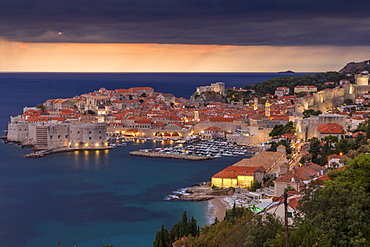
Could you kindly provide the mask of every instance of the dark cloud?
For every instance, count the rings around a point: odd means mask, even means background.
[[[156,0],[65,0],[61,1],[47,0],[0,0],[0,38],[12,41],[35,42],[78,42],[99,43],[103,42],[122,43],[155,43],[178,44],[212,44],[245,45],[334,45],[342,46],[370,44],[370,18],[368,14],[370,2],[363,0],[359,0],[355,3],[345,0],[323,0],[319,1],[297,0]]]

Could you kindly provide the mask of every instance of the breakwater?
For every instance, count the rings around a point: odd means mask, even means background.
[[[190,160],[197,161],[204,160],[208,160],[212,159],[212,157],[206,156],[189,155],[185,154],[177,154],[159,153],[150,152],[138,151],[133,151],[129,153],[131,154],[129,155],[136,156],[152,157],[157,158],[168,158],[177,159]]]
[[[23,157],[27,158],[40,158],[45,156],[46,155],[61,152],[80,151],[100,150],[102,150],[111,149],[115,147],[109,146],[107,147],[103,147],[97,148],[99,147],[93,148],[64,148],[50,149],[38,151],[33,153],[27,154]]]

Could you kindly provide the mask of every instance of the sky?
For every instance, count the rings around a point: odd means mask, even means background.
[[[357,62],[369,59],[370,45],[370,1],[364,0],[349,1],[344,0],[196,0],[116,0],[0,0],[0,72],[32,71],[59,72],[273,72],[287,70],[302,72],[337,71],[349,62]]]

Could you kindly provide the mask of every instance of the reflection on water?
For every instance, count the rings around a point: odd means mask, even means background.
[[[73,163],[73,167],[75,170],[80,169],[88,170],[89,169],[93,168],[97,170],[103,165],[106,166],[110,165],[109,164],[109,150],[87,150],[83,151],[74,151],[72,154]]]
[[[94,153],[95,154],[94,159],[95,162],[94,163],[96,169],[98,169],[100,165],[100,150],[95,150]]]
[[[84,168],[87,169],[88,169],[90,165],[89,162],[89,151],[83,151],[84,155],[83,157],[85,158],[83,158],[84,164]]]

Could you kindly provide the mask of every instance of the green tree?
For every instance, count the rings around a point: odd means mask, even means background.
[[[324,247],[332,247],[331,242],[327,235],[320,230],[320,229],[309,224],[304,224],[302,225],[298,225],[296,229],[290,230],[289,235],[289,242],[290,246],[296,246],[307,247],[311,246]],[[264,246],[274,247],[278,247],[285,246],[285,233],[280,231],[275,237],[268,240]]]
[[[311,116],[317,116],[323,113],[319,110],[316,111],[312,109],[308,109],[304,111],[303,112],[303,118],[309,118]]]
[[[318,157],[321,152],[322,146],[321,148],[320,141],[318,140],[319,139],[315,137],[311,139],[310,143],[310,147],[309,152],[312,156],[312,162],[316,163],[317,165],[318,161]]]
[[[267,149],[267,151],[271,151],[276,152],[277,151],[277,147],[280,145],[276,142],[270,142],[272,143],[268,143],[271,145],[269,149]]]
[[[267,213],[266,214],[260,215],[255,216],[253,220],[248,224],[246,226],[247,233],[244,245],[244,247],[258,247],[262,246],[271,239],[275,238],[277,234],[283,231],[282,225],[283,226],[282,222],[275,216],[271,214]]]
[[[327,143],[328,148],[332,148],[334,146],[332,145],[338,142],[338,137],[336,136],[328,135],[330,136],[326,136],[323,138],[322,139],[325,143],[326,145]]]
[[[295,134],[296,132],[294,125],[295,124],[291,121],[289,121],[285,126],[284,124],[283,130],[284,134]]]
[[[342,139],[337,143],[335,145],[336,151],[337,153],[341,153],[341,152],[345,154],[350,150],[350,144],[348,140],[349,139]]]
[[[301,209],[304,213],[306,222],[319,229],[331,240],[333,246],[369,246],[370,242],[368,238],[370,235],[370,221],[368,215],[370,215],[370,211],[368,206],[370,202],[369,194],[364,191],[363,189],[359,188],[349,190],[344,188],[338,184],[330,184],[332,185],[327,185],[322,189],[318,189],[314,194],[314,198],[305,201]]]
[[[273,129],[269,134],[269,136],[275,137],[279,137],[285,134],[294,134],[295,132],[295,130],[294,125],[292,121],[290,121],[285,125],[279,124],[275,125]]]
[[[300,210],[304,213],[305,217],[302,222],[313,226],[321,230],[330,241],[332,246],[370,246],[370,212],[370,155],[366,154],[360,154],[356,157],[348,161],[344,169],[331,171],[328,176],[332,180],[326,182],[324,187],[316,185],[312,185],[305,191],[305,195],[301,202]]]
[[[157,231],[155,239],[153,243],[153,247],[171,247],[172,245],[171,241],[170,240],[168,230],[164,227],[163,223],[161,229],[162,230]]]
[[[153,243],[153,246],[158,247],[163,246],[167,247],[168,246],[172,246],[172,243],[179,239],[183,237],[194,236],[199,236],[199,227],[197,226],[197,222],[195,218],[193,216],[189,222],[187,216],[187,214],[185,210],[182,215],[182,219],[176,224],[172,227],[170,231],[168,231],[162,224],[161,230],[157,231],[155,239]]]
[[[275,125],[273,129],[269,134],[269,136],[276,137],[278,137],[284,134],[283,129],[284,131],[284,126],[282,124],[279,124]]]

